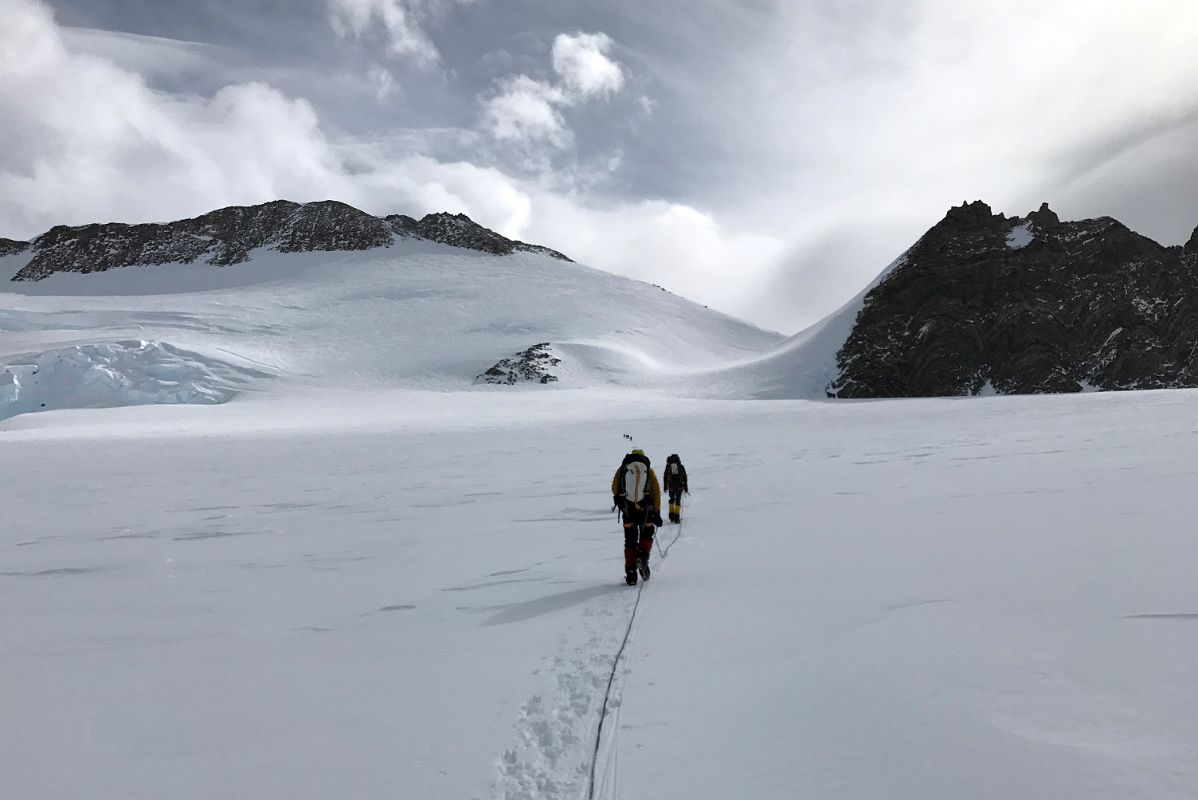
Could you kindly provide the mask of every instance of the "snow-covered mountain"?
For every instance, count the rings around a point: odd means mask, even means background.
[[[702,375],[722,364],[743,360],[778,343],[782,338],[654,287],[575,264],[552,250],[510,241],[461,217],[431,214],[418,222],[407,217],[374,218],[341,204],[278,204],[226,210],[170,225],[58,227],[0,258],[0,305],[0,416],[55,408],[136,404],[222,402],[249,391],[280,394],[298,386],[313,390],[374,389],[487,390],[484,384],[530,382],[543,389],[607,386],[666,387],[685,395],[710,393]]]
[[[0,277],[19,301],[0,305],[8,335],[0,345],[0,415],[45,408],[154,402],[222,402],[246,390],[290,381],[316,385],[454,389],[528,382],[561,388],[606,385],[647,387],[683,397],[841,398],[1059,392],[1198,386],[1198,230],[1186,246],[1162,247],[1109,218],[1064,223],[1046,206],[1024,217],[1006,218],[979,201],[954,208],[856,297],[825,320],[786,340],[652,287],[576,265],[552,249],[506,239],[460,215],[374,217],[342,203],[278,203],[231,208],[168,224],[59,226],[28,242],[0,241]]]

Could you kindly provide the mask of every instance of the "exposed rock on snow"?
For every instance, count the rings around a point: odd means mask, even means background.
[[[431,214],[418,222],[402,215],[379,219],[341,202],[329,201],[301,204],[280,200],[256,206],[223,208],[192,219],[164,223],[130,224],[117,223],[57,226],[32,240],[33,258],[13,276],[16,281],[36,281],[60,272],[94,273],[117,267],[202,262],[222,267],[247,261],[252,250],[264,248],[285,253],[319,251],[358,251],[391,246],[395,234],[503,255],[518,251],[538,252],[569,260],[555,251],[506,239],[461,215]],[[23,252],[31,244],[0,239],[0,255]]]
[[[1024,218],[1008,219],[980,201],[953,208],[910,249],[903,264],[869,293],[837,357],[838,376],[829,387],[829,396],[848,398],[977,394],[989,385],[999,394],[1198,386],[1198,246],[1166,247],[1135,233],[1110,217],[1063,223],[1045,204]]]
[[[502,359],[475,379],[475,384],[490,384],[511,385],[534,382],[544,384],[558,381],[558,377],[549,371],[561,363],[561,359],[554,356],[550,343],[546,342],[537,344],[511,357]]]
[[[252,377],[259,377],[264,374],[203,357],[157,341],[125,341],[82,345],[45,352],[20,359],[0,368],[0,419],[37,411],[70,408],[96,408],[156,404],[215,404],[227,401]]]

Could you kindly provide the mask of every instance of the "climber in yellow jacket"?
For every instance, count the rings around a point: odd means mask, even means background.
[[[650,577],[649,558],[652,550],[655,528],[661,525],[661,494],[660,485],[648,459],[641,449],[633,449],[623,460],[612,479],[613,506],[623,511],[625,577],[628,585],[636,585],[638,575],[647,581]]]

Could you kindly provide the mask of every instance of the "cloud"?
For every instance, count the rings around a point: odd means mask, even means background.
[[[759,310],[791,308],[787,330],[812,322],[852,296],[953,204],[980,197],[1006,213],[1023,214],[1047,199],[1065,219],[1108,214],[1165,243],[1183,242],[1198,219],[1194,175],[1198,170],[1198,49],[1198,7],[1186,0],[1146,0],[1141,5],[1102,0],[1084,4],[1019,0],[998,4],[919,0],[894,5],[848,0],[731,5],[697,0],[695,12],[682,19],[647,11],[620,34],[620,57],[637,77],[633,88],[651,87],[657,109],[638,118],[637,136],[620,142],[640,192],[647,187],[713,213],[725,228],[760,230],[791,244],[772,280],[758,288]],[[716,41],[736,59],[718,58],[711,49]]]
[[[419,6],[409,0],[328,0],[330,20],[336,32],[341,36],[361,39],[376,31],[381,26],[389,54],[393,57],[409,59],[419,64],[430,65],[437,63],[440,58],[439,52],[420,24],[417,14]]]
[[[552,50],[552,67],[562,81],[566,96],[580,100],[600,95],[609,95],[619,91],[624,86],[624,74],[620,65],[608,58],[606,54],[613,42],[605,33],[589,34],[581,33],[576,35],[560,34],[555,38]]]
[[[0,120],[0,217],[22,235],[36,234],[53,222],[80,222],[110,219],[140,220],[179,216],[196,211],[198,206],[312,193],[316,185],[333,195],[339,188],[337,159],[309,103],[287,97],[262,83],[230,85],[206,98],[151,91],[140,77],[102,59],[69,53],[47,7],[29,0],[4,0],[6,25],[0,31]]]
[[[566,122],[561,110],[620,91],[624,84],[624,73],[620,66],[605,55],[612,44],[610,37],[601,33],[558,34],[552,48],[552,66],[559,80],[555,83],[537,80],[523,73],[500,81],[499,92],[484,102],[484,128],[499,142],[516,144],[528,147],[543,144],[559,150],[569,148],[574,142],[573,132]]]
[[[505,81],[499,93],[485,104],[484,124],[491,136],[502,142],[545,143],[557,148],[566,148],[573,142],[573,136],[559,110],[565,101],[565,94],[556,87],[522,74]]]
[[[208,44],[112,31],[78,28],[60,30],[64,45],[73,52],[93,55],[117,64],[148,79],[161,79],[219,69],[222,61],[237,57],[225,48]]]
[[[379,65],[376,65],[367,72],[367,79],[370,85],[373,87],[375,96],[380,103],[386,101],[395,91],[397,87],[391,71]]]
[[[768,320],[758,313],[758,287],[770,280],[786,251],[786,242],[773,236],[727,229],[710,214],[684,204],[655,200],[597,205],[580,201],[576,196],[547,192],[532,196],[532,212],[526,230],[530,240],[546,242],[591,266],[659,285],[692,300],[760,324],[773,324],[783,317],[774,313]]]

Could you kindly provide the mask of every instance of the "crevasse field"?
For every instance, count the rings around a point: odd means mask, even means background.
[[[853,403],[772,397],[826,368],[826,355],[644,285],[536,256],[498,258],[408,244],[375,254],[264,257],[230,271],[164,267],[55,278],[0,296],[0,483],[0,775],[8,798],[508,798],[811,798],[915,800],[930,798],[1188,798],[1198,793],[1198,543],[1198,396],[1191,391]],[[691,474],[683,524],[663,529],[648,584],[623,585],[620,525],[610,510],[609,484],[629,436],[659,465],[677,451]],[[547,340],[562,360],[554,386],[476,387],[472,378],[503,356]]]

